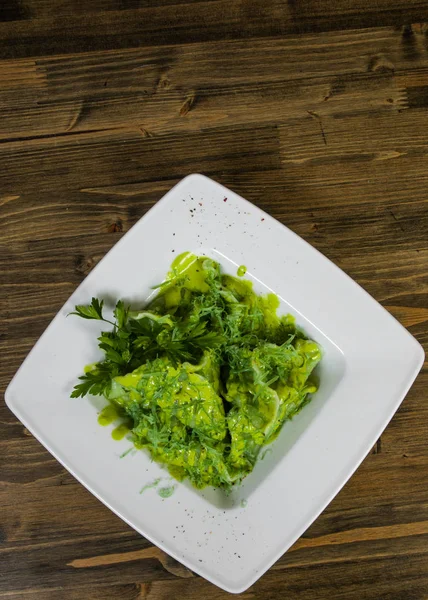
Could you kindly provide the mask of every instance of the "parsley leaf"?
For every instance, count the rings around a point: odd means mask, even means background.
[[[83,397],[88,394],[97,395],[101,395],[105,393],[106,389],[111,383],[112,373],[111,369],[106,365],[99,363],[95,369],[86,373],[79,377],[80,383],[74,386],[71,396],[72,398]]]
[[[127,324],[130,308],[129,306],[125,306],[124,302],[121,300],[119,300],[116,305],[114,312],[114,314],[117,324],[118,329],[124,329]]]
[[[75,306],[75,311],[68,314],[72,315],[76,315],[86,319],[104,320],[102,312],[104,302],[102,299],[101,301],[96,298],[92,298],[91,305],[79,305]]]

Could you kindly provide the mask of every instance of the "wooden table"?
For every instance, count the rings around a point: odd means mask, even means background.
[[[289,226],[353,277],[428,347],[428,26],[427,0],[209,0],[1,0],[0,17],[0,151],[1,288],[0,373],[2,390],[59,308],[94,265],[171,186],[188,173],[203,172],[240,193]],[[180,565],[137,534],[85,490],[29,434],[1,402],[0,413],[0,597],[9,600],[96,600],[225,599],[229,596]],[[242,598],[306,600],[419,600],[428,597],[428,371],[427,364],[384,434],[352,479],[306,533]]]

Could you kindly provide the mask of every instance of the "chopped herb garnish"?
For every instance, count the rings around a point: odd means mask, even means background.
[[[320,348],[296,327],[292,316],[277,316],[279,301],[275,295],[260,296],[255,294],[249,281],[223,274],[218,263],[206,257],[185,253],[176,258],[164,282],[157,286],[158,293],[150,305],[139,311],[134,311],[121,300],[117,301],[112,320],[104,318],[103,301],[93,297],[90,306],[78,305],[72,314],[113,325],[110,330],[102,332],[97,340],[105,358],[87,368],[70,396],[103,395],[129,418],[134,447],[147,449],[153,459],[167,466],[171,475],[179,480],[188,478],[197,489],[211,485],[228,490],[251,472],[262,448],[276,437],[285,421],[292,418],[310,399],[317,386],[310,375],[321,358]]]

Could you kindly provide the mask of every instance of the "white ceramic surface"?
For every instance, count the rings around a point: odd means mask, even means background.
[[[424,354],[418,342],[387,312],[343,272],[294,233],[241,197],[202,175],[190,175],[173,188],[122,239],[93,270],[65,304],[30,353],[6,390],[6,404],[41,443],[86,487],[132,527],[189,568],[227,591],[238,593],[249,587],[290,547],[334,497],[361,462],[392,417],[423,364]],[[159,487],[172,484],[168,475],[143,452],[133,452],[119,458],[131,445],[128,440],[113,441],[109,429],[96,424],[101,399],[70,399],[70,392],[84,366],[100,358],[96,337],[102,325],[67,315],[78,304],[88,304],[92,296],[127,299],[134,305],[142,305],[151,293],[151,287],[162,279],[176,255],[187,250],[216,257],[226,271],[235,274],[238,265],[245,264],[257,291],[273,290],[281,299],[280,312],[292,312],[306,332],[323,346],[324,356],[319,372],[322,385],[311,403],[292,421],[285,425],[279,437],[243,484],[228,499],[215,490],[196,491],[186,484],[178,484],[172,497],[163,500],[157,493]],[[141,489],[161,477],[158,488]]]

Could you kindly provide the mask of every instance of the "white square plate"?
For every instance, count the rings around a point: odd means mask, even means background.
[[[342,271],[286,227],[234,193],[202,175],[191,175],[179,183],[130,230],[96,267],[64,305],[30,353],[7,389],[6,401],[11,410],[38,439],[83,485],[133,528],[189,568],[227,591],[238,593],[249,587],[290,547],[334,497],[366,455],[398,407],[423,364],[424,354],[418,342],[388,313]],[[84,366],[100,358],[96,338],[102,324],[66,316],[78,304],[88,304],[92,296],[114,299],[123,298],[141,306],[151,293],[151,287],[162,280],[175,256],[186,250],[210,255],[221,263],[225,271],[235,274],[238,265],[244,264],[257,292],[274,291],[281,299],[280,312],[291,312],[310,337],[322,344],[324,355],[319,371],[321,386],[311,403],[293,421],[286,423],[278,439],[242,486],[228,497],[212,489],[198,491],[179,483],[172,497],[163,500],[153,487],[140,494],[141,488],[159,477],[170,484],[166,473],[142,451],[119,458],[130,446],[129,440],[113,441],[109,429],[98,426],[99,400],[71,399],[69,394]]]

